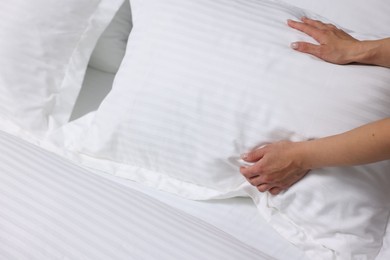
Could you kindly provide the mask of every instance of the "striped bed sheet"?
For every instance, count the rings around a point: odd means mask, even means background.
[[[200,200],[202,201],[184,199],[173,194],[158,190],[136,182],[109,174],[93,171],[97,174],[110,180],[137,190],[143,193],[190,215],[202,220],[227,233],[238,239],[242,242],[259,250],[277,259],[284,260],[308,260],[303,251],[296,247],[284,238],[275,230],[271,226],[261,215],[250,198],[238,197],[226,199],[212,200]]]
[[[41,260],[68,259],[191,259],[275,259],[206,222],[133,189],[106,179],[44,150],[0,131],[0,259],[37,259]]]
[[[290,243],[274,230],[260,214],[250,198],[234,198],[219,200],[214,200],[198,201],[188,200],[162,191],[151,188],[143,184],[92,169],[88,170],[118,184],[134,189],[168,205],[206,222],[247,244],[277,259],[296,260],[302,260],[306,259],[303,252]],[[83,89],[73,112],[73,118],[77,118],[95,109],[99,104],[96,100],[100,98],[111,89],[111,84],[114,78],[114,74],[103,72],[88,66],[84,82]]]

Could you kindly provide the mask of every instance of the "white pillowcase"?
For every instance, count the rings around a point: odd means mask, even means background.
[[[0,1],[0,12],[1,20],[0,34],[0,128],[19,135],[45,136],[50,130],[57,128],[67,122],[80,89],[84,74],[89,58],[98,38],[110,21],[124,0],[38,0],[32,1],[16,0],[14,1]]]
[[[89,65],[94,68],[106,72],[112,73],[116,73],[125,54],[127,41],[131,30],[132,24],[131,12],[130,5],[128,0],[126,0],[120,8],[112,21],[106,29],[100,38],[93,52],[90,60]]]
[[[283,139],[302,140],[336,134],[375,120],[390,116],[390,74],[388,69],[361,65],[338,66],[289,49],[290,42],[301,40],[310,41],[307,36],[286,26],[286,19],[297,19],[302,16],[316,17],[299,9],[271,1],[225,0],[132,0],[134,26],[128,42],[126,55],[115,80],[113,88],[96,113],[89,128],[72,149],[80,161],[87,165],[192,199],[219,198],[249,194],[273,226],[288,239],[306,251],[310,259],[372,259],[379,251],[389,212],[390,179],[388,162],[352,168],[336,168],[314,171],[294,188],[277,197],[261,194],[248,184],[239,173],[237,160],[241,154],[265,143]]]
[[[363,33],[375,33],[390,36],[390,2],[387,0],[324,0],[320,1],[306,0],[284,0],[285,2],[317,13],[331,20],[344,28]]]

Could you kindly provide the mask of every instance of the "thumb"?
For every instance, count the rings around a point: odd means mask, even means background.
[[[241,159],[247,162],[256,162],[260,160],[264,155],[265,154],[265,150],[264,148],[261,148],[257,149],[247,153],[241,155]]]

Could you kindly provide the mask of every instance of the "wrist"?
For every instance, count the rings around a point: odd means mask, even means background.
[[[302,170],[309,170],[313,169],[313,166],[311,162],[311,158],[310,158],[312,154],[310,151],[311,150],[310,145],[311,144],[307,143],[311,141],[304,141],[300,142],[295,142],[293,146],[292,154],[294,154],[294,161],[297,167],[298,167]]]
[[[376,65],[380,50],[381,45],[379,40],[368,40],[366,41],[360,41],[356,42],[356,43],[353,49],[354,49],[353,58],[352,56],[351,62]]]
[[[296,161],[302,170],[311,170],[322,167],[319,165],[318,156],[316,152],[316,148],[319,144],[316,144],[315,140],[309,140],[307,141],[297,142],[296,145]]]

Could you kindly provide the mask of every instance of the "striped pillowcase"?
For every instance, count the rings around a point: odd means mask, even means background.
[[[0,1],[0,15],[1,19],[0,38],[0,129],[34,141],[38,138],[43,139],[50,133],[67,123],[70,117],[80,89],[89,58],[100,35],[113,17],[123,1],[119,0],[39,0],[33,1],[16,0],[11,2],[7,1]]]
[[[238,157],[243,153],[265,143],[285,139],[296,141],[336,134],[378,119],[390,116],[390,76],[387,69],[368,66],[341,66],[330,64],[289,49],[289,43],[298,40],[311,41],[308,37],[288,27],[285,20],[315,15],[293,7],[273,1],[223,0],[131,0],[134,26],[128,43],[126,55],[117,75],[112,91],[103,102],[81,139],[72,149],[84,164],[191,199],[208,199],[250,195],[273,226],[291,241],[305,249],[310,257],[326,257],[356,255],[374,256],[380,248],[388,211],[383,196],[389,194],[390,177],[384,176],[390,169],[388,164],[377,164],[363,167],[314,171],[311,175],[283,195],[274,197],[256,192],[239,173]],[[343,203],[337,206],[336,193],[359,199],[341,202],[348,203],[349,211]],[[371,190],[366,196],[355,194],[360,183]],[[338,177],[344,174],[357,180],[348,184],[348,179]],[[362,209],[367,214],[356,216],[355,212]],[[343,225],[346,219],[355,225]],[[330,212],[324,212],[325,208],[335,208]],[[338,187],[337,192],[326,187]],[[370,230],[364,229],[365,225],[370,225]],[[327,197],[335,198],[324,202]],[[305,215],[300,218],[298,211]],[[324,231],[319,226],[327,226]],[[312,197],[319,200],[307,200]]]
[[[384,34],[384,38],[390,34],[390,16],[388,15],[390,12],[390,3],[386,0],[371,0],[368,5],[366,0],[331,0],[323,1],[301,0],[280,0],[290,4],[313,11],[326,17],[331,19],[338,24],[343,27],[354,31],[370,33],[377,33]],[[358,19],[358,17],[375,17],[375,19]]]

